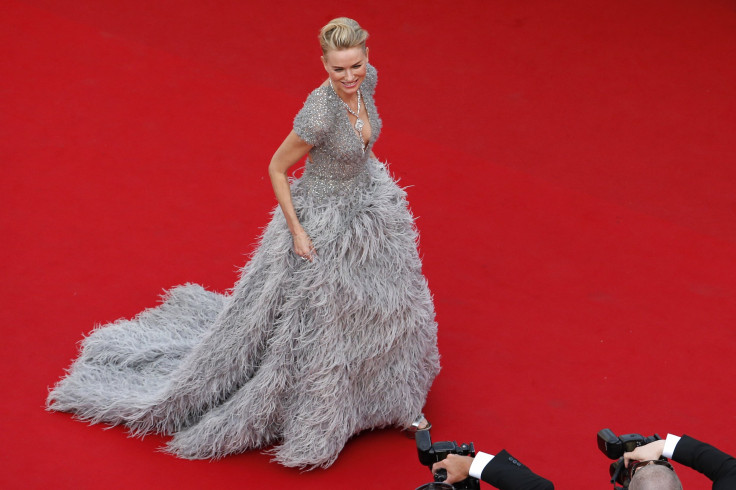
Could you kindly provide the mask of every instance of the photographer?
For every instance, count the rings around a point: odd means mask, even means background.
[[[537,475],[504,450],[495,456],[479,451],[475,457],[450,454],[444,459],[435,463],[432,467],[432,471],[436,473],[440,469],[445,469],[447,473],[446,483],[453,483],[464,480],[470,476],[477,478],[496,487],[501,490],[553,490],[554,486],[551,482]]]
[[[660,440],[638,447],[633,451],[624,453],[624,463],[631,473],[631,482],[628,490],[682,490],[681,482],[670,465],[656,464],[660,457],[665,457],[701,472],[713,482],[712,490],[731,490],[736,489],[736,459],[710,445],[696,440],[686,435],[680,437],[669,434],[665,440]]]

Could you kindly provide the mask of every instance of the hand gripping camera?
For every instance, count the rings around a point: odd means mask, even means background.
[[[609,459],[616,460],[609,466],[610,481],[614,486],[614,490],[626,490],[630,483],[630,476],[624,465],[624,460],[623,456],[625,452],[630,452],[639,447],[661,439],[661,437],[657,434],[647,437],[637,434],[625,434],[617,437],[611,430],[606,428],[598,432],[597,437],[597,443],[598,447]],[[616,486],[617,483],[623,486],[620,487]],[[660,458],[665,461],[667,458]]]
[[[443,441],[432,443],[429,430],[418,430],[415,435],[415,439],[420,463],[431,470],[433,464],[444,459],[450,454],[475,457],[475,453],[474,444],[472,443],[458,445],[455,441]],[[452,485],[444,483],[439,483],[423,485],[418,489],[428,490],[432,489],[451,488],[458,490],[480,490],[480,481],[473,477],[469,477],[464,480],[457,482]],[[446,470],[441,469],[433,475],[435,482],[443,482],[447,477]]]

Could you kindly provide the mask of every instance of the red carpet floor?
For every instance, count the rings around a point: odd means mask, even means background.
[[[736,373],[736,6],[733,0],[378,1],[349,4],[329,1],[5,0],[0,7],[0,200],[3,396],[0,486],[4,488],[265,488],[412,489],[430,478],[418,463],[413,443],[395,430],[374,431],[352,439],[333,468],[303,473],[278,466],[256,451],[215,462],[189,462],[156,452],[163,438],[129,439],[121,429],[104,430],[43,409],[45,394],[75,356],[78,340],[96,324],[130,316],[155,304],[162,289],[192,281],[221,292],[231,287],[274,203],[265,167],[309,91],[324,79],[315,35],[322,24],[339,14],[356,17],[371,33],[370,58],[381,74],[376,98],[385,126],[375,150],[406,186],[420,228],[425,271],[436,299],[443,367],[425,407],[436,440],[472,441],[491,454],[504,448],[564,489],[607,488],[608,461],[595,447],[595,433],[606,426],[619,433],[688,433],[736,454],[733,383]],[[686,488],[710,488],[702,476],[678,466]]]

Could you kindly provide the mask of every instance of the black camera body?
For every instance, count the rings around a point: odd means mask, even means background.
[[[621,458],[625,452],[630,452],[639,447],[661,439],[660,435],[654,434],[653,436],[645,437],[639,434],[625,434],[617,437],[611,430],[606,428],[598,432],[597,437],[597,443],[599,448],[608,458],[613,460]]]
[[[597,443],[598,447],[609,459],[616,460],[609,466],[610,482],[614,485],[614,489],[621,489],[626,490],[630,483],[629,475],[624,465],[624,461],[623,457],[624,453],[633,451],[638,447],[648,444],[662,439],[658,434],[647,437],[637,434],[625,434],[617,437],[611,430],[606,428],[598,432],[597,437]],[[623,487],[616,487],[617,483]]]
[[[415,435],[415,438],[419,460],[421,464],[428,467],[431,471],[433,464],[444,459],[451,454],[475,457],[474,443],[464,443],[459,445],[454,441],[443,441],[432,443],[429,430],[418,430]],[[452,485],[454,489],[461,490],[480,490],[480,481],[473,476]],[[435,482],[443,482],[447,476],[445,470],[440,470],[434,476]]]

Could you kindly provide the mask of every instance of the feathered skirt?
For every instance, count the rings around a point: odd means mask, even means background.
[[[193,283],[169,289],[160,305],[142,312],[134,318],[100,326],[82,341],[80,355],[47,397],[48,409],[70,412],[87,421],[127,426],[135,436],[153,433],[173,435],[165,450],[183,458],[206,459],[271,446],[275,460],[287,466],[326,467],[333,463],[348,438],[362,430],[386,426],[407,426],[423,407],[428,390],[439,369],[433,302],[421,269],[414,223],[402,191],[378,161],[369,160],[363,182],[343,194],[323,196],[306,176],[292,184],[293,201],[301,222],[311,237],[318,255],[314,262],[303,261],[293,253],[291,236],[279,207],[274,210],[272,219],[234,288],[226,295],[210,292]]]

